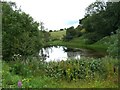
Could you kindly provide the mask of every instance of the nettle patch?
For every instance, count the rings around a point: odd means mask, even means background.
[[[89,60],[85,60],[88,58],[84,59],[84,58],[81,60],[72,60],[57,62],[51,62],[48,64],[46,66],[45,70],[48,76],[53,77],[55,77],[57,79],[65,79],[69,81],[73,80],[82,79],[93,79],[97,76],[99,76],[101,78],[106,78],[107,74],[107,69],[105,68],[105,64],[99,59],[93,59],[92,57],[91,61],[89,58]]]

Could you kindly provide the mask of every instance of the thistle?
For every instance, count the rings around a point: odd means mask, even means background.
[[[21,88],[22,87],[22,83],[19,79],[18,83],[18,87]]]

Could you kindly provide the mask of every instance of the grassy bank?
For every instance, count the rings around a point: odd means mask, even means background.
[[[67,42],[60,40],[59,40],[48,42],[48,46],[58,46],[56,45],[62,46],[66,46],[72,48],[82,48],[91,49],[97,51],[107,52],[106,51],[109,45],[101,43],[100,44],[101,40],[99,43],[97,42],[93,44],[90,45],[85,43],[84,39],[80,38],[76,38],[72,40]]]
[[[62,39],[65,34],[66,36],[66,31],[64,31],[66,30],[62,31],[50,32],[51,38],[52,40],[56,40],[57,38],[57,40]]]
[[[87,39],[85,39],[84,35],[80,37],[74,38],[72,40],[68,41],[64,41],[61,39],[58,38],[63,36],[63,34],[65,34],[66,33],[62,31],[62,33],[61,35],[61,31],[57,31],[59,32],[53,32],[51,33],[51,37],[54,37],[54,40],[52,40],[46,44],[48,45],[46,46],[54,46],[52,45],[57,46],[55,45],[65,46],[73,48],[86,48],[91,49],[97,51],[106,52],[106,51],[110,45],[114,43],[114,39],[116,39],[116,35],[107,36],[96,42],[92,44],[87,44],[88,40],[87,42]]]
[[[34,59],[31,61],[28,60],[27,62],[15,61],[14,62],[12,61],[8,63],[7,62],[3,62],[3,72],[2,70],[3,76],[3,88],[16,88],[18,87],[17,84],[19,80],[22,82],[22,88],[117,88],[118,86],[118,70],[117,59],[112,58],[108,57],[104,57],[106,58],[97,59],[89,58],[83,58],[80,60],[70,60],[58,62],[53,62],[45,63],[39,62],[39,61]],[[114,66],[116,66],[115,68],[115,72],[114,70]],[[66,74],[63,73],[65,70]],[[80,71],[79,72],[79,73],[76,72]],[[75,76],[74,74],[75,72]],[[71,76],[72,74],[72,78]],[[80,78],[79,76],[80,74]]]
[[[2,78],[1,80],[2,76],[2,60],[0,60],[0,90],[2,87]]]

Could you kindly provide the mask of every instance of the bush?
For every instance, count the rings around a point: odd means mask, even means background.
[[[52,32],[52,30],[48,31],[51,32]]]
[[[36,76],[44,73],[44,69],[43,71],[44,66],[44,64],[43,66],[44,61],[39,61],[41,60],[35,57],[28,57],[27,59],[22,61],[18,60],[13,61],[9,62],[10,70],[9,71],[14,74],[19,75],[26,77],[33,76],[31,75]]]
[[[51,77],[54,77],[59,80],[60,79],[66,80],[68,81],[80,79],[93,79],[97,76],[99,76],[101,78],[106,78],[107,74],[108,74],[107,69],[104,62],[102,62],[104,61],[100,59],[88,58],[81,58],[81,60],[70,60],[58,62],[50,62],[50,63],[46,65],[46,69],[45,70],[47,75]],[[102,76],[101,74],[102,72]]]
[[[118,57],[118,53],[120,52],[120,47],[119,49],[120,44],[118,40],[119,40],[118,37],[118,36],[120,32],[120,28],[119,30],[118,28],[117,33],[118,34],[112,35],[109,37],[111,38],[109,42],[110,44],[110,45],[107,50],[107,52],[108,52],[110,56],[117,57]]]
[[[99,34],[94,32],[95,33],[86,33],[84,36],[84,38],[88,39],[86,40],[86,44],[92,44],[96,42],[102,38],[102,37],[104,37]]]
[[[71,35],[67,35],[63,37],[64,42],[65,41],[69,41],[73,39],[73,36]]]

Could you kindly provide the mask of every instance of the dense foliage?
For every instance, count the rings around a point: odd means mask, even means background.
[[[88,61],[86,57],[85,59],[79,60],[72,60],[57,62],[50,62],[50,63],[46,65],[46,70],[45,70],[48,76],[54,77],[58,79],[61,79],[69,81],[73,80],[82,79],[94,79],[96,75],[103,77],[103,78],[106,77],[106,68],[104,66],[104,62],[103,64],[100,60],[96,60],[92,59]],[[101,76],[101,73],[105,73],[103,74]]]
[[[63,40],[68,41],[69,41],[76,37],[80,37],[82,34],[83,33],[79,31],[83,28],[79,25],[75,28],[72,26],[66,29],[66,34],[63,39]]]
[[[38,54],[40,48],[42,45],[40,38],[41,38],[41,31],[39,31],[38,26],[39,28],[39,23],[35,22],[32,17],[27,14],[23,12],[19,9],[16,8],[15,3],[10,2],[10,3],[3,2],[2,13],[3,13],[2,18],[2,40],[3,38],[2,43],[3,47],[2,48],[3,60],[8,60],[12,59],[15,56],[20,56],[25,58],[29,55],[37,55],[37,52]],[[14,8],[15,10],[12,9]]]
[[[117,59],[114,59],[110,57],[106,57],[101,59],[87,58],[82,58],[79,60],[71,60],[56,62],[44,62],[43,64],[38,61],[38,60],[34,58],[34,60],[32,59],[27,59],[29,60],[25,63],[18,60],[16,61],[10,61],[9,63],[3,62],[3,78],[2,76],[3,85],[2,83],[3,88],[18,88],[17,83],[20,79],[21,80],[23,89],[24,88],[36,88],[41,87],[39,88],[45,87],[50,88],[57,87],[55,88],[68,87],[85,87],[83,88],[90,87],[107,87],[105,88],[112,87],[117,87],[118,82],[117,84],[118,77],[117,79],[118,71],[118,64]],[[95,80],[95,84],[93,83]],[[31,60],[33,61],[28,61]],[[89,82],[89,86],[88,84]],[[105,81],[107,82],[104,82]],[[70,86],[71,85],[73,86]]]
[[[110,37],[110,41],[108,42],[110,45],[107,50],[107,51],[109,54],[109,55],[114,57],[119,58],[120,48],[120,43],[119,42],[120,38],[119,37],[120,33],[120,29],[119,28],[116,32],[118,33],[114,35],[111,35]]]
[[[73,39],[74,38],[79,37],[83,35],[85,39],[87,39],[86,43],[91,44],[96,42],[106,36],[110,36],[112,33],[116,33],[116,31],[120,26],[120,2],[106,2],[108,3],[100,2],[95,2],[91,4],[86,8],[86,12],[84,18],[80,19],[79,21],[79,25],[75,28],[73,27],[67,28],[66,33],[66,37],[65,35],[64,40],[68,40],[68,41]],[[82,30],[85,29],[85,31],[83,34]]]
[[[82,19],[81,23],[88,33],[92,33],[96,34],[98,36],[96,36],[92,34],[89,36],[91,37],[87,37],[90,42],[93,43],[97,41],[106,36],[111,35],[111,33],[116,33],[116,31],[120,25],[120,2],[116,3],[117,2],[111,3],[113,2],[108,2],[105,4],[102,2],[94,2],[96,3],[92,3],[86,10],[87,10],[85,18]],[[91,39],[93,38],[96,38],[96,40]]]

